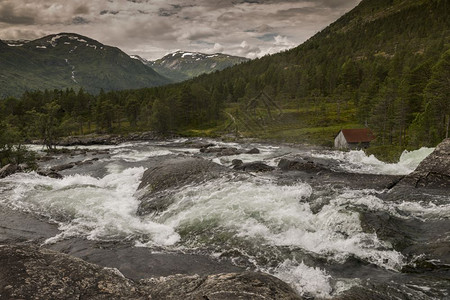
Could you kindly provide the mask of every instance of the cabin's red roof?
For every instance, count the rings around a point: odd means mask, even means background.
[[[375,139],[375,137],[371,131],[371,130],[366,128],[364,129],[342,129],[342,132],[345,138],[348,143],[357,143],[370,142]]]

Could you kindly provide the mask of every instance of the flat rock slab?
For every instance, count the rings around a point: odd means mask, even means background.
[[[105,268],[95,265],[62,253],[27,245],[0,245],[0,299],[166,299],[170,300],[181,299],[208,299],[212,300],[233,299],[272,299],[286,300],[301,299],[286,283],[272,276],[266,274],[249,272],[220,274],[207,276],[193,275],[178,275],[148,279],[135,282],[126,278],[115,269]]]
[[[71,239],[58,242],[52,245],[47,245],[46,248],[71,255],[92,263],[105,267],[117,268],[123,274],[128,278],[135,280],[153,277],[166,276],[177,274],[194,275],[207,275],[232,272],[240,272],[244,270],[231,264],[231,262],[223,260],[216,260],[207,256],[174,252],[170,253],[152,252],[151,249],[143,247],[133,247],[132,245],[115,243],[105,243],[90,241],[82,239]]]
[[[0,243],[15,242],[34,241],[41,242],[60,233],[55,224],[50,224],[47,222],[39,219],[33,215],[11,209],[7,207],[0,205]]]
[[[302,299],[284,282],[272,276],[260,273],[246,272],[241,273],[234,273],[220,274],[203,277],[197,275],[191,276],[176,275],[167,277],[151,279],[144,281],[154,285],[154,293],[155,299],[195,299],[224,300],[237,299],[260,300],[289,300]]]
[[[169,158],[161,161],[148,168],[143,175],[143,177],[138,189],[146,189],[153,192],[164,190],[195,182],[200,182],[219,177],[223,173],[229,172],[229,169],[213,162],[201,158],[193,157],[177,157],[175,158]]]

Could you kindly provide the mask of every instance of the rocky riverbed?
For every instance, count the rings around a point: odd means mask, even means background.
[[[423,160],[434,149],[426,149],[404,154],[398,164],[385,164],[359,151],[343,152],[297,147],[250,143],[241,144],[199,139],[179,139],[169,141],[119,142],[114,145],[100,145],[96,142],[70,147],[68,151],[41,160],[38,172],[11,174],[0,181],[0,264],[0,298],[13,299],[33,298],[40,299],[114,299],[309,299],[313,298],[354,299],[443,299],[450,296],[450,205],[449,188],[450,140],[445,141],[427,158]]]

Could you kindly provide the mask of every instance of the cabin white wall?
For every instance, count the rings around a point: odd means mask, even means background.
[[[334,144],[335,148],[342,149],[348,149],[348,144],[342,132],[342,131],[336,136]]]

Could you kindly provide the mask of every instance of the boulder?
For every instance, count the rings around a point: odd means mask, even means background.
[[[50,169],[45,170],[43,169],[39,169],[36,171],[39,175],[48,177],[56,179],[60,179],[64,177],[60,174]]]
[[[101,267],[61,253],[28,245],[0,245],[0,298],[5,299],[165,299],[169,300],[188,299],[208,299],[212,300],[235,299],[286,299],[302,299],[286,283],[270,275],[252,272],[234,273],[227,273],[207,276],[191,275],[175,275],[164,277],[145,279],[135,282],[126,278],[116,269]]]
[[[242,165],[243,163],[243,161],[239,159],[233,159],[231,163],[232,163],[232,165],[236,167]]]
[[[68,169],[72,168],[77,164],[73,162],[71,162],[71,163],[59,165],[51,167],[50,170],[54,172],[58,172]]]
[[[141,202],[138,209],[138,215],[144,215],[153,212],[163,210],[172,203],[170,195],[176,189],[189,184],[199,184],[215,178],[219,178],[230,172],[228,168],[207,160],[201,158],[187,157],[169,157],[159,162],[144,172],[141,183],[138,188],[138,197]]]
[[[13,174],[18,171],[18,166],[15,164],[8,164],[1,168],[0,171],[0,178],[4,178],[8,176]]]
[[[225,300],[229,299],[268,300],[288,300],[301,299],[292,288],[282,281],[272,276],[266,274],[251,272],[245,272],[241,273],[229,273],[204,276],[200,276],[196,275],[192,276],[180,275],[158,278],[154,278],[142,281],[154,285],[153,296],[157,299],[194,299]]]
[[[264,163],[259,161],[247,163],[242,163],[242,160],[240,164],[238,164],[234,165],[233,169],[238,170],[249,172],[267,172],[272,171],[276,168],[267,165],[267,164]]]
[[[238,155],[243,153],[242,151],[236,148],[232,147],[209,147],[207,148],[201,148],[200,151],[202,153],[209,154],[214,153],[212,154],[216,154],[216,156],[227,156]]]
[[[450,188],[450,138],[447,138],[437,146],[435,150],[419,164],[415,171],[405,177],[399,184],[400,186],[405,185],[417,188],[423,188],[446,189]]]
[[[112,269],[103,268],[64,254],[32,246],[20,245],[1,245],[0,250],[0,285],[0,298],[6,299],[118,299],[143,298],[144,293],[136,288],[133,282],[121,276],[119,272]]]
[[[260,152],[260,150],[256,148],[252,148],[252,149],[246,152],[246,154],[259,154]]]
[[[298,171],[313,172],[317,172],[325,169],[322,165],[315,163],[312,161],[305,160],[300,158],[290,159],[286,158],[282,158],[279,163],[278,166],[282,171]]]

